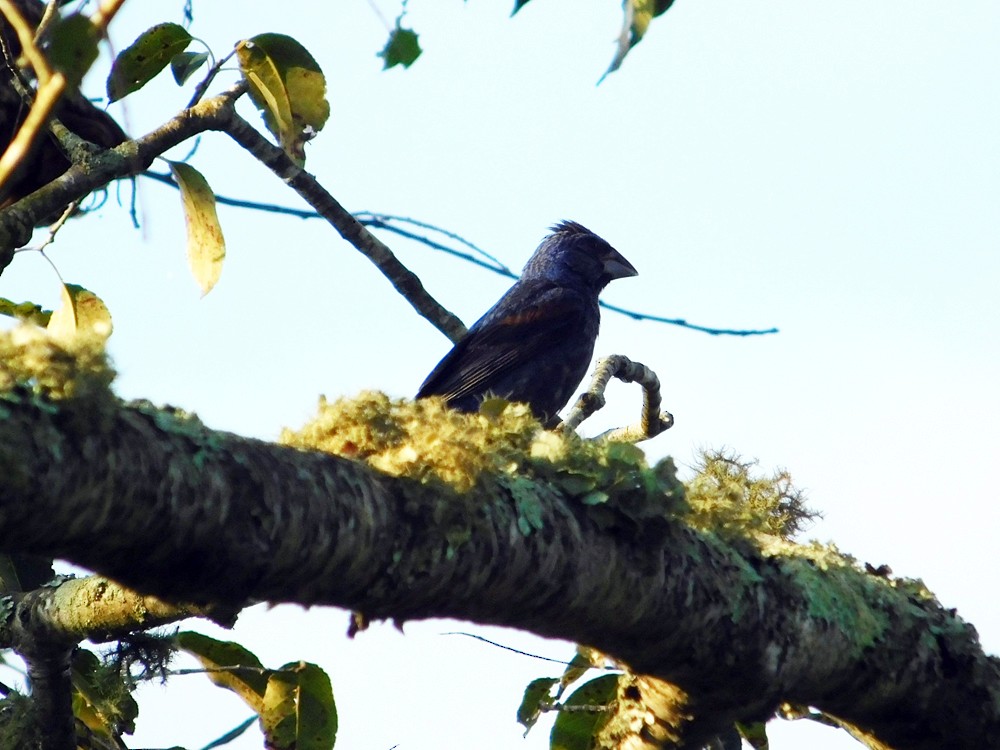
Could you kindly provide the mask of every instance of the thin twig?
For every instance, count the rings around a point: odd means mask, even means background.
[[[456,635],[469,637],[486,643],[490,645],[516,654],[525,656],[542,661],[559,664],[563,666],[570,666],[572,662],[565,660],[552,658],[514,648],[488,639],[482,636],[470,633],[459,631],[448,631],[440,634],[443,635]]]
[[[690,323],[683,319],[675,319],[637,312],[601,301],[600,305],[609,310],[619,313],[636,320],[646,320],[674,325],[714,335],[749,336],[775,334],[779,332],[778,328],[774,327],[767,329],[722,329],[702,326]]]
[[[359,211],[352,214],[362,225],[384,230],[415,241],[513,280],[519,276],[498,259],[462,236],[438,226],[414,219],[369,211]],[[668,324],[714,335],[748,336],[774,334],[779,332],[779,328],[759,329],[728,329],[703,326],[691,323],[683,319],[666,317],[642,312],[600,301],[599,306],[638,321],[647,321]],[[216,194],[216,203],[245,209],[291,216],[302,219],[324,219],[317,211],[242,199]],[[423,235],[412,232],[395,225],[396,221],[431,230],[468,247],[491,262],[487,262],[476,256],[443,244]],[[178,188],[170,175],[146,171],[141,176]]]
[[[45,7],[43,14],[35,31],[34,38],[36,44],[41,41],[50,24],[58,17],[59,0],[49,0]]]
[[[207,91],[208,88],[224,64],[234,55],[236,51],[234,47],[226,56],[215,62],[209,70],[205,78],[200,81],[197,85],[191,99],[186,107],[191,108],[200,101]]]
[[[91,22],[103,32],[125,2],[125,0],[104,0],[99,6],[97,10],[91,18]]]

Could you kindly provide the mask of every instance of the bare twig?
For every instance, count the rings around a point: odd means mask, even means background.
[[[125,0],[103,0],[90,20],[97,28],[103,32],[125,2]]]
[[[774,327],[766,329],[724,329],[708,327],[690,323],[683,319],[668,318],[634,311],[601,301],[600,305],[606,309],[625,315],[635,320],[646,320],[674,325],[714,335],[749,336],[775,334],[779,332],[778,328]]]
[[[51,24],[58,16],[59,0],[49,0],[45,7],[43,14],[34,33],[34,39],[37,44],[43,37],[48,28]]]
[[[311,175],[294,163],[281,148],[273,145],[248,123],[232,111],[223,130],[291,187],[330,223],[344,239],[371,260],[396,289],[422,316],[454,342],[465,334],[466,329],[462,321],[435,300],[424,288],[419,278],[399,261],[388,247],[370,233]]]
[[[191,99],[188,104],[188,108],[192,107],[202,99],[211,83],[222,68],[231,58],[235,53],[235,47],[232,51],[214,63],[205,76],[197,85]]]
[[[674,421],[670,413],[661,411],[660,384],[656,374],[649,368],[622,355],[611,355],[599,361],[592,376],[591,384],[587,391],[580,396],[563,424],[563,430],[574,431],[581,423],[605,405],[605,390],[612,376],[627,383],[635,382],[643,387],[643,406],[640,420],[637,424],[613,430],[602,435],[603,439],[624,442],[638,442],[654,437],[672,426]]]

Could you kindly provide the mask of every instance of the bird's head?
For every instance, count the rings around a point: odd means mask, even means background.
[[[612,280],[637,275],[637,271],[622,255],[603,239],[576,222],[564,221],[552,227],[552,233],[544,239],[523,269],[522,278],[543,278],[562,284],[580,281],[599,292]]]

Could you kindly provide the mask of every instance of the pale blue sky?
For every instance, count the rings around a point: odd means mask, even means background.
[[[459,232],[518,269],[553,221],[574,218],[608,238],[641,272],[608,288],[605,300],[645,311],[721,327],[780,327],[779,336],[722,339],[605,313],[598,353],[621,352],[656,369],[677,427],[646,446],[652,459],[669,453],[688,466],[701,448],[727,446],[770,467],[787,466],[823,516],[806,534],[902,575],[922,577],[944,602],[976,625],[989,651],[999,651],[996,458],[1000,445],[1000,258],[1000,6],[987,0],[956,3],[678,0],[614,75],[594,86],[612,56],[621,10],[614,1],[534,0],[513,20],[508,2],[410,2],[409,20],[427,51],[411,70],[383,73],[375,56],[386,32],[367,2],[313,3],[285,0],[280,19],[263,0],[232,4],[196,1],[194,32],[222,54],[235,40],[264,31],[290,32],[311,50],[328,76],[333,116],[310,147],[307,166],[347,208],[409,215]],[[50,252],[65,277],[102,295],[115,317],[112,351],[121,373],[119,392],[197,411],[209,425],[268,438],[309,418],[319,393],[335,396],[370,387],[409,396],[448,347],[444,338],[408,308],[370,265],[323,224],[221,208],[229,253],[219,286],[202,301],[187,271],[178,197],[160,185],[142,182],[142,232],[111,203],[96,217],[69,223]],[[341,747],[381,750],[466,747],[538,750],[545,746],[546,725],[522,741],[513,717],[523,683],[552,669],[466,639],[437,635],[455,624],[413,623],[405,636],[383,626],[347,642],[344,612],[282,607],[246,614],[234,635],[271,665],[306,658],[329,669],[341,710]],[[147,692],[135,745],[205,744],[248,714],[237,701],[192,675]],[[471,324],[510,282],[391,236],[383,236],[439,300]],[[225,136],[210,134],[192,161],[221,193],[295,206],[302,204],[266,170],[246,159]],[[173,114],[188,98],[167,77],[113,109],[139,135]],[[0,295],[56,303],[57,285],[43,260],[25,254],[0,277]],[[180,20],[181,0],[132,0],[111,28],[119,50],[153,21]],[[833,730],[772,724],[774,749],[857,747]],[[639,393],[618,386],[591,433],[635,418]],[[565,658],[571,647],[512,633],[476,630],[528,650]],[[232,747],[260,747],[247,736]],[[379,0],[390,20],[398,8]]]

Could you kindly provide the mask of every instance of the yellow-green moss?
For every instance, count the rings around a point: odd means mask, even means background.
[[[110,385],[115,375],[107,360],[104,349],[104,338],[94,335],[82,335],[67,339],[54,336],[42,329],[29,325],[24,325],[0,333],[0,394],[8,394],[16,390],[26,391],[53,401],[102,398],[110,394]]]
[[[488,478],[501,484],[524,506],[526,524],[534,526],[530,497],[552,488],[589,506],[605,506],[636,520],[673,510],[682,496],[682,489],[665,467],[649,468],[642,451],[633,445],[584,440],[575,434],[544,430],[525,405],[495,399],[486,402],[479,413],[465,414],[449,409],[442,400],[434,398],[417,400],[391,399],[383,393],[365,392],[354,398],[342,398],[332,402],[321,399],[318,417],[297,431],[285,430],[280,440],[288,445],[321,450],[366,462],[379,471],[429,484],[448,487],[462,495]]]

